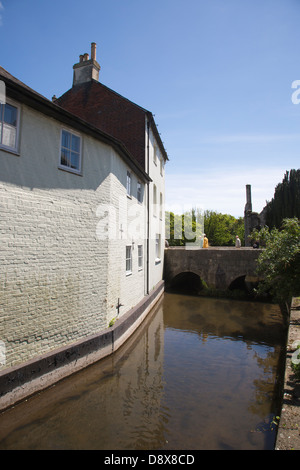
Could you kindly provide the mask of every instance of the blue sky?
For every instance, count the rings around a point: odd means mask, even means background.
[[[245,203],[245,184],[251,184],[253,209],[260,212],[267,201],[272,198],[276,184],[281,182],[286,170],[300,167],[300,104],[292,103],[292,83],[300,78],[300,0],[294,0],[142,0],[25,0],[0,0],[0,64],[12,74],[48,98],[59,96],[72,86],[73,64],[78,62],[79,53],[90,52],[90,42],[97,42],[97,59],[101,66],[99,81],[153,113],[170,159],[166,168],[166,207],[177,212],[192,206],[242,216]]]

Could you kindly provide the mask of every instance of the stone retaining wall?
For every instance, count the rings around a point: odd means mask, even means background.
[[[164,283],[162,280],[151,293],[147,296],[135,307],[131,309],[118,320],[116,322],[113,327],[104,330],[98,334],[93,335],[66,347],[61,348],[18,366],[0,372],[0,411],[11,406],[27,397],[52,385],[62,379],[107,356],[117,350],[131,335],[138,327],[161,297],[164,291]]]
[[[281,414],[280,419],[275,450],[300,450],[300,380],[296,376],[292,368],[292,357],[296,350],[296,341],[300,341],[300,297],[293,299],[290,316],[290,321],[287,341],[286,356],[286,363],[285,372]]]

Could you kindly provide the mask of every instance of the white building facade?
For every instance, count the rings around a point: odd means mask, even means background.
[[[160,153],[151,121],[147,118],[144,138],[149,144],[145,153],[145,167],[140,163],[121,141],[54,102],[47,100],[0,68],[0,81],[5,83],[6,101],[0,108],[0,205],[1,211],[0,242],[1,246],[0,257],[0,371],[4,372],[45,355],[105,331],[147,298],[162,280],[164,241],[164,165],[166,160]]]

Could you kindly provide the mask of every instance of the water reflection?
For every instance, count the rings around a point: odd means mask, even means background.
[[[173,295],[168,298],[168,303],[164,310],[165,334],[165,358],[164,362],[165,380],[173,385],[165,396],[168,403],[178,403],[178,408],[172,415],[169,426],[172,431],[172,444],[180,449],[182,434],[189,435],[189,448],[216,449],[237,449],[272,448],[276,434],[271,430],[271,421],[276,412],[275,387],[283,335],[280,309],[273,305],[187,297]],[[184,397],[183,401],[176,399],[176,395]]]
[[[208,449],[259,449],[274,448],[275,433],[270,428],[270,421],[276,412],[276,383],[281,349],[284,339],[280,310],[272,305],[200,298],[165,293],[163,301],[127,343],[112,356],[67,379],[0,416],[0,449]]]

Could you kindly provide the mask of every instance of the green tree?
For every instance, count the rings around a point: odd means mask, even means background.
[[[276,227],[280,229],[283,219],[296,217],[300,219],[300,170],[291,169],[290,171],[286,171],[282,182],[277,185],[275,189],[274,196],[270,202],[267,202],[266,209],[266,224],[271,228]]]
[[[184,246],[188,243],[192,243],[196,242],[199,237],[203,232],[203,226],[202,222],[203,215],[194,209],[181,215],[174,214],[173,212],[165,212],[165,230],[166,238],[170,246]]]
[[[264,240],[265,244],[265,248],[259,256],[257,272],[263,279],[258,288],[259,293],[269,292],[279,304],[286,304],[289,308],[292,297],[300,295],[300,221],[296,218],[284,219],[282,225],[281,229],[274,228],[271,230],[265,227],[254,235],[260,240]]]
[[[170,246],[184,246],[189,242],[195,242],[201,244],[200,239],[204,232],[208,237],[210,246],[234,246],[236,234],[238,235],[243,243],[244,239],[244,221],[242,217],[237,219],[233,216],[227,214],[223,214],[213,211],[205,211],[204,213],[196,209],[193,209],[181,215],[177,215],[172,212],[166,212],[166,237]]]
[[[244,239],[244,219],[241,217],[237,219],[233,216],[228,214],[224,214],[213,211],[205,211],[204,216],[204,231],[209,239],[209,244],[213,246],[235,246],[235,240],[237,234],[243,243]]]

